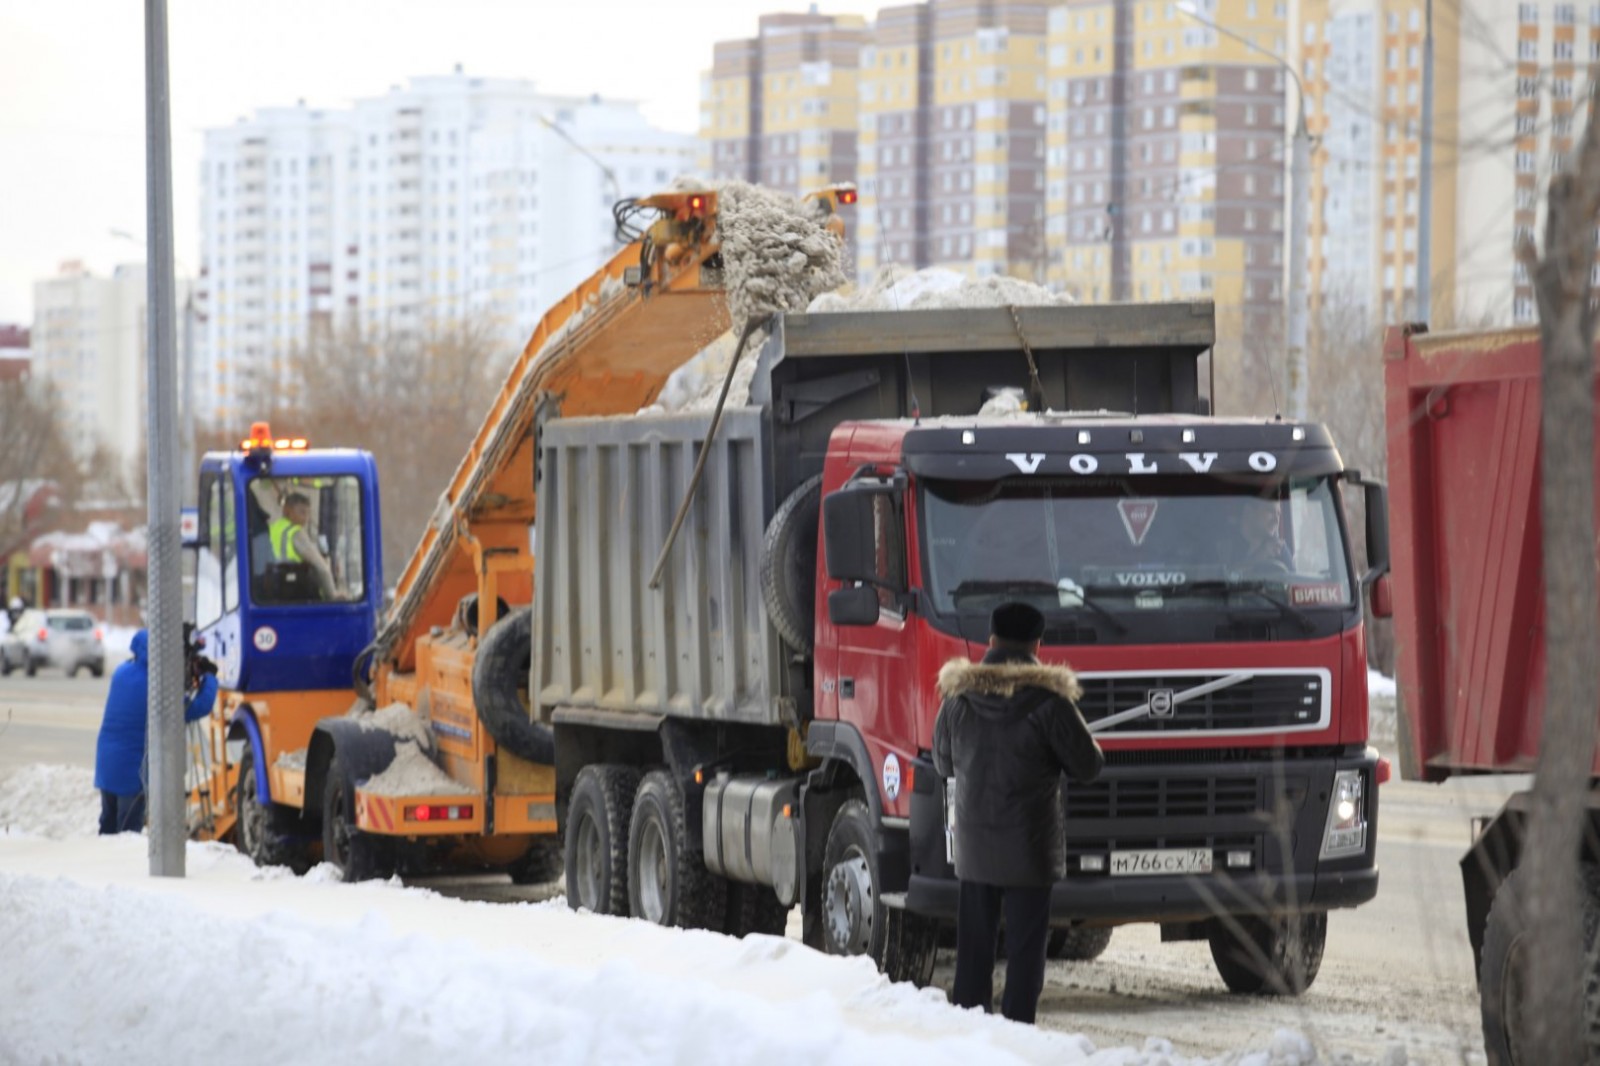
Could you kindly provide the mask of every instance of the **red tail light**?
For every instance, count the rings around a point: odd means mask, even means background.
[[[48,639],[48,628],[41,628],[38,632],[36,639],[41,642],[46,642]]]
[[[98,642],[104,639],[103,631],[98,626],[94,630],[94,639]]]

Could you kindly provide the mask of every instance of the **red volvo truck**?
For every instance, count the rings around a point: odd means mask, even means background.
[[[1084,683],[1083,710],[1108,754],[1101,780],[1065,788],[1068,872],[1052,893],[1059,951],[1093,956],[1117,923],[1159,922],[1165,940],[1209,940],[1221,978],[1234,991],[1299,991],[1316,976],[1330,909],[1360,905],[1375,894],[1376,753],[1368,747],[1363,585],[1349,552],[1342,495],[1353,482],[1380,520],[1384,490],[1346,469],[1324,426],[1262,418],[1210,418],[1205,354],[1214,336],[1209,304],[795,314],[778,319],[758,356],[749,405],[711,416],[546,418],[537,424],[539,492],[529,695],[532,721],[551,734],[570,904],[677,925],[775,932],[798,902],[808,942],[837,954],[868,954],[897,979],[928,980],[940,923],[955,917],[957,888],[947,849],[945,786],[929,759],[941,664],[981,654],[996,605],[1025,599],[1047,615],[1043,658],[1072,665]],[[1242,529],[1265,527],[1279,541],[1275,558],[1245,559]],[[984,401],[1010,390],[1028,401],[996,413]],[[671,527],[686,498],[692,502],[678,537]],[[697,486],[695,457],[710,452]]]
[[[1386,412],[1393,541],[1392,609],[1397,641],[1400,758],[1403,777],[1439,783],[1455,775],[1529,773],[1535,766],[1544,714],[1546,656],[1540,501],[1541,347],[1537,329],[1430,334],[1410,326],[1390,328],[1385,341]],[[1523,972],[1520,913],[1505,890],[1527,896],[1521,850],[1532,796],[1520,791],[1491,819],[1477,820],[1472,845],[1461,860],[1469,938],[1476,957],[1486,1045],[1492,1063],[1514,1063]],[[1582,860],[1586,884],[1585,925],[1591,937],[1600,925],[1599,795],[1591,788]],[[1600,1006],[1596,976],[1590,975],[1587,1007],[1592,1020]],[[1387,580],[1377,587],[1373,608],[1383,614],[1391,599]]]

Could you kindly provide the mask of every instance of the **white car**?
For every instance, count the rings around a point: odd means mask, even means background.
[[[0,673],[7,674],[20,667],[30,676],[35,675],[40,667],[54,667],[74,677],[80,669],[86,668],[96,677],[103,676],[105,667],[104,631],[90,612],[74,609],[48,609],[26,611],[4,638],[0,638]]]

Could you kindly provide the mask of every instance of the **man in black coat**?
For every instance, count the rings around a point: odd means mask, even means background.
[[[1000,922],[1004,915],[1008,959],[1002,1013],[1011,1020],[1033,1023],[1043,984],[1053,884],[1065,876],[1065,845],[1060,783],[1063,772],[1079,783],[1095,779],[1103,764],[1103,755],[1074,703],[1082,691],[1070,668],[1040,664],[1037,654],[1044,627],[1043,614],[1027,604],[1010,602],[992,613],[990,647],[981,664],[954,658],[941,669],[937,685],[943,700],[935,725],[933,761],[940,776],[955,779],[955,869],[960,882],[954,1005],[992,1010],[993,975]]]

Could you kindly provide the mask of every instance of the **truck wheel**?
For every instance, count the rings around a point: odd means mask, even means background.
[[[559,836],[537,839],[530,847],[529,851],[507,871],[515,885],[540,885],[561,881],[564,869],[563,842]]]
[[[727,887],[725,916],[721,931],[738,939],[753,933],[780,937],[785,935],[790,908],[780,902],[772,889],[766,886],[729,881]]]
[[[527,689],[531,667],[532,639],[532,609],[524,606],[500,618],[479,641],[472,669],[472,696],[477,713],[486,730],[501,747],[523,759],[541,765],[552,765],[554,761],[553,735],[548,725],[534,722],[531,717]]]
[[[1266,919],[1244,916],[1236,917],[1231,923],[1220,920],[1213,921],[1209,939],[1214,963],[1228,990],[1239,994],[1299,995],[1311,986],[1320,968],[1326,937],[1326,912],[1293,916],[1277,916]]]
[[[291,841],[283,825],[283,815],[272,803],[263,804],[257,795],[258,781],[253,748],[247,740],[241,761],[234,796],[234,809],[237,814],[234,841],[236,848],[259,866],[288,866],[302,874],[306,867],[303,857]]]
[[[581,769],[573,786],[564,833],[564,862],[567,900],[571,909],[586,909],[595,914],[626,916],[628,912],[628,871],[627,832],[639,782],[637,771],[627,766],[598,764]]]
[[[348,882],[385,878],[393,874],[395,866],[393,848],[389,842],[356,828],[353,785],[346,778],[336,754],[328,764],[323,790],[323,808],[322,812],[324,860],[339,869],[342,880]]]
[[[812,653],[815,618],[815,585],[821,500],[821,478],[819,474],[800,485],[782,504],[772,518],[766,531],[760,562],[761,593],[770,619],[786,642],[795,650],[805,655]]]
[[[1099,957],[1108,947],[1114,931],[1112,927],[1089,927],[1074,925],[1065,929],[1052,929],[1048,942],[1048,958],[1070,961],[1090,961]]]
[[[1524,868],[1518,866],[1496,891],[1486,922],[1479,976],[1481,1016],[1487,1054],[1490,1066],[1523,1066],[1531,1061],[1524,1046],[1528,1036],[1526,1011],[1527,923],[1525,905],[1530,886]],[[1589,864],[1581,866],[1585,955],[1590,965],[1585,977],[1584,1006],[1588,1063],[1600,1063],[1600,975],[1595,964],[1597,945],[1600,940],[1600,868]]]
[[[834,955],[870,955],[883,973],[894,980],[926,985],[931,979],[938,941],[938,922],[884,905],[881,901],[880,884],[870,812],[864,800],[857,798],[844,802],[835,817],[824,850],[821,928],[824,950]]]
[[[668,771],[655,769],[643,777],[633,808],[628,845],[628,874],[629,914],[660,925],[696,929],[718,929],[724,916],[726,882],[706,869],[701,851],[690,848],[684,799],[680,787]]]

